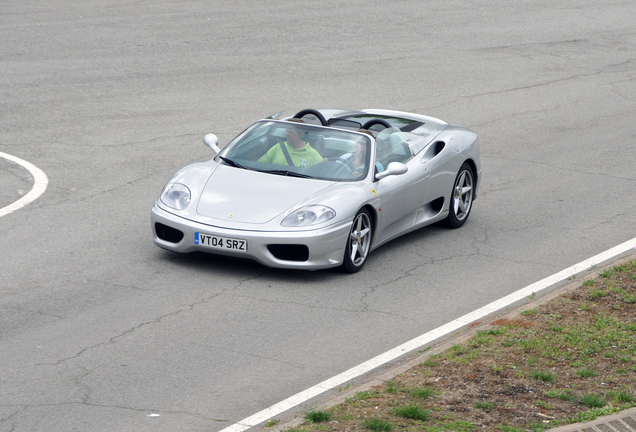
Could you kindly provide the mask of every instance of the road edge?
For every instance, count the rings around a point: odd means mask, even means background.
[[[418,365],[431,356],[441,353],[455,345],[467,341],[479,331],[486,330],[495,326],[493,322],[503,319],[513,319],[525,310],[532,309],[568,292],[580,288],[585,280],[596,279],[603,270],[631,260],[636,260],[636,252],[628,251],[587,271],[585,279],[579,277],[582,272],[574,275],[571,280],[546,288],[547,293],[501,310],[488,316],[483,319],[469,324],[467,328],[450,334],[445,338],[441,338],[434,342],[422,352],[404,356],[407,358],[396,361],[400,364],[389,365],[376,375],[358,380],[347,385],[345,390],[338,390],[338,394],[325,398],[324,392],[320,401],[309,401],[296,407],[287,414],[276,419],[249,428],[250,431],[280,432],[300,426],[304,421],[304,413],[311,410],[325,410],[340,404],[357,393],[370,390],[375,387],[380,386]],[[636,407],[612,415],[600,417],[590,422],[567,425],[551,429],[550,432],[566,432],[577,431],[590,428],[592,424],[603,423],[627,416],[636,416]]]

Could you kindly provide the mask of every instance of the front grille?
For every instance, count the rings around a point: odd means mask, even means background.
[[[184,235],[181,231],[171,227],[165,225],[160,223],[155,223],[155,230],[158,238],[165,241],[172,243],[179,243],[183,239]]]
[[[309,257],[309,251],[307,245],[283,244],[272,244],[267,246],[269,251],[279,260],[300,262],[307,261]]]

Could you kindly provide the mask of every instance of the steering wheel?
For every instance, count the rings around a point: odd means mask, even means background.
[[[369,129],[373,126],[377,124],[384,126],[385,128],[389,128],[393,126],[387,121],[382,119],[373,119],[368,121],[361,127],[364,129]]]
[[[337,163],[340,167],[340,165],[346,168],[348,173],[351,174],[352,172],[352,170],[350,166],[346,163],[339,157],[331,157],[326,160]]]
[[[325,118],[319,111],[312,109],[304,109],[294,115],[293,118],[295,118],[300,119],[306,115],[311,114],[317,117],[319,120],[322,126],[327,126],[327,122]]]

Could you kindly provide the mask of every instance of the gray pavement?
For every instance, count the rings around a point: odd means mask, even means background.
[[[32,204],[0,218],[0,432],[92,430],[216,431],[499,298],[636,236],[636,166],[635,3],[594,0],[539,2],[533,0],[443,1],[242,1],[3,0],[0,9],[0,151],[33,163],[50,178],[46,192]],[[255,120],[279,111],[326,107],[396,109],[429,115],[475,130],[481,141],[484,177],[470,220],[460,231],[431,227],[392,242],[373,252],[363,272],[346,277],[336,272],[284,272],[209,256],[178,256],[156,248],[150,239],[149,208],[169,176],[185,164],[212,156],[201,140],[205,132],[217,133],[222,145]],[[0,206],[19,198],[33,180],[18,167],[1,160]]]
[[[0,189],[0,209],[5,207],[13,203],[18,200],[27,193],[31,188],[34,180],[27,170],[13,162],[0,157],[0,184],[3,186]]]

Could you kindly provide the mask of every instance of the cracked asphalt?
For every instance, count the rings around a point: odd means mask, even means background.
[[[218,431],[294,394],[471,311],[636,236],[636,60],[636,4],[622,1],[483,1],[322,2],[142,1],[89,0],[81,2],[5,0],[0,9],[0,151],[30,162],[48,174],[47,192],[28,206],[0,218],[0,431]],[[253,121],[275,112],[327,107],[392,109],[422,113],[473,129],[480,137],[484,177],[469,222],[457,231],[431,226],[375,250],[363,272],[349,276],[333,271],[311,272],[280,271],[210,256],[179,256],[156,248],[150,238],[149,215],[154,199],[172,173],[187,163],[212,157],[201,137],[213,131],[223,145]],[[0,208],[27,193],[33,179],[18,166],[0,158]]]

